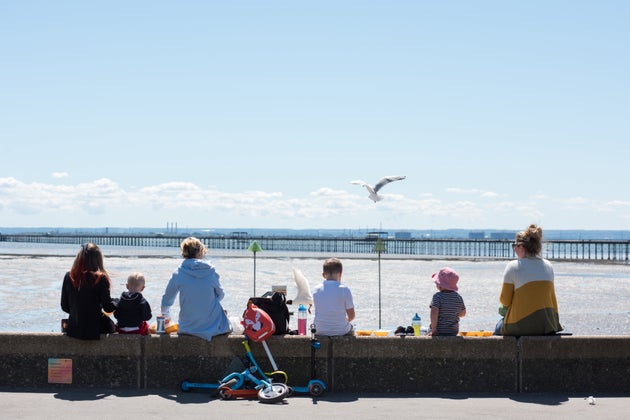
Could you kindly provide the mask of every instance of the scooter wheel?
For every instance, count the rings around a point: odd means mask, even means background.
[[[314,383],[309,386],[309,391],[310,395],[314,397],[318,397],[324,394],[325,390],[323,386],[318,383]]]
[[[186,380],[183,380],[185,381],[180,382],[180,390],[184,392],[188,392],[192,389],[189,386],[190,381]]]
[[[285,384],[281,383],[272,383],[270,385],[260,389],[258,393],[258,398],[261,403],[275,403],[281,401],[288,396],[289,392],[288,388]]]
[[[218,392],[219,397],[223,400],[228,400],[232,399],[232,395],[229,393],[230,389],[228,388],[220,388]]]

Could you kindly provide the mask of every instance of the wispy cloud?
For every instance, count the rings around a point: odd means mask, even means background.
[[[69,177],[69,174],[66,172],[53,172],[51,175],[52,177],[56,179],[60,179]]]
[[[38,222],[13,222],[22,225],[40,225],[47,220],[60,220],[62,224],[79,223],[84,226],[121,224],[121,220],[132,220],[129,225],[161,225],[164,220],[189,220],[202,226],[209,223],[248,226],[318,226],[335,223],[339,226],[361,225],[367,221],[383,221],[403,227],[425,226],[430,223],[441,223],[446,227],[490,227],[513,226],[522,221],[543,221],[547,224],[562,225],[570,213],[576,219],[582,213],[607,212],[607,220],[612,218],[624,227],[630,212],[630,201],[611,199],[605,202],[580,197],[558,198],[536,201],[527,196],[521,200],[509,199],[485,199],[509,196],[480,189],[468,190],[452,188],[453,192],[473,194],[464,199],[450,200],[429,194],[413,197],[397,194],[386,194],[385,200],[374,204],[362,192],[324,187],[296,196],[287,196],[284,192],[254,190],[238,192],[223,192],[215,186],[201,186],[191,182],[172,182],[142,187],[123,188],[115,182],[106,178],[75,184],[28,183],[12,178],[0,178],[0,208],[3,225],[10,219],[23,221],[36,220]]]
[[[630,201],[614,200],[607,202],[606,205],[611,208],[629,208],[630,210]]]
[[[489,191],[486,191],[481,194],[482,197],[487,198],[493,198],[501,196],[497,193]]]
[[[0,202],[5,209],[10,209],[19,213],[35,214],[48,211],[86,211],[90,213],[100,213],[106,210],[108,206],[116,206],[125,202],[125,192],[119,188],[117,184],[105,178],[86,183],[81,183],[74,186],[64,185],[54,185],[42,183],[25,183],[12,178],[0,178]]]
[[[468,189],[456,187],[450,187],[445,190],[450,193],[464,194],[468,194],[477,195],[486,198],[495,198],[501,196],[498,193],[475,188],[470,188]]]
[[[446,188],[446,191],[450,193],[474,194],[478,194],[479,193],[483,191],[474,188],[470,189],[466,189],[457,187],[448,187],[450,188]]]
[[[567,199],[566,199],[564,203],[568,206],[583,206],[588,205],[590,204],[589,200],[583,197],[572,197]]]

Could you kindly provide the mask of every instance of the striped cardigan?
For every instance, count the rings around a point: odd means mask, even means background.
[[[507,266],[504,273],[504,279],[500,299],[501,304],[509,307],[504,319],[502,334],[512,336],[535,335],[543,335],[563,331],[559,321],[558,308],[554,285],[554,271],[549,261],[540,257],[529,257],[511,261]]]

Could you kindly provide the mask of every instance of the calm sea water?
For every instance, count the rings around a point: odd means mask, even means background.
[[[444,266],[450,266],[460,274],[460,292],[466,303],[468,315],[461,320],[460,331],[493,330],[498,317],[497,310],[503,270],[507,261],[429,260],[382,258],[379,265],[377,257],[361,258],[340,255],[345,266],[342,281],[351,288],[355,300],[356,327],[374,329],[382,328],[392,330],[401,325],[407,326],[416,312],[422,317],[423,325],[428,324],[430,299],[436,290],[430,275]],[[76,245],[0,243],[0,303],[3,313],[0,332],[59,332],[59,320],[67,315],[60,310],[60,293],[63,276],[70,268],[78,250]],[[630,335],[630,271],[627,265],[580,263],[554,263],[556,286],[561,322],[566,331],[579,335]],[[180,265],[179,248],[103,247],[105,266],[112,278],[112,295],[117,296],[124,291],[127,276],[134,271],[142,272],[148,281],[144,293],[155,314],[159,313],[161,297],[172,272]],[[300,269],[309,281],[311,289],[321,281],[322,262],[329,255],[290,255],[260,251],[256,259],[256,295],[261,295],[275,285],[286,285],[288,298],[295,297],[297,292],[292,272],[293,268]],[[226,294],[223,305],[230,316],[238,317],[242,314],[248,298],[254,295],[254,258],[250,251],[230,251],[218,254],[211,252],[207,257],[216,267]],[[297,328],[296,319],[291,317],[292,328]],[[177,302],[173,310],[175,318],[178,311]]]

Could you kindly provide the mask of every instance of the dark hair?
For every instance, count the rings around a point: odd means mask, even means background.
[[[342,273],[343,267],[341,261],[337,258],[332,257],[326,260],[323,265],[323,273],[326,275],[332,275],[338,273]]]
[[[542,250],[542,241],[543,235],[542,228],[532,223],[527,229],[516,234],[516,244],[521,245],[525,248],[526,252],[531,255],[539,255]]]
[[[109,276],[104,267],[103,256],[98,246],[93,243],[81,244],[81,249],[77,255],[70,271],[70,278],[74,287],[79,288],[87,284],[98,284],[103,277],[110,284]]]

